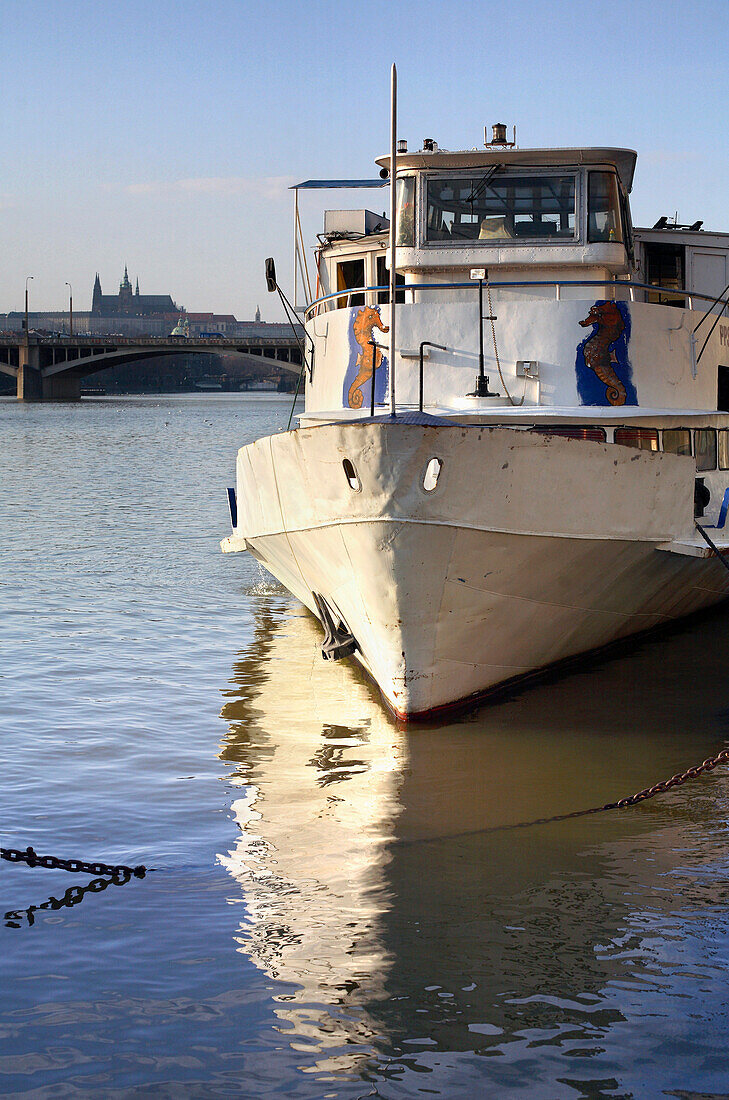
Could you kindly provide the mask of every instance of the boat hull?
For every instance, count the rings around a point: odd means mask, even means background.
[[[402,718],[422,717],[563,660],[709,606],[729,593],[729,575],[718,561],[662,552],[657,547],[693,536],[694,461],[684,457],[500,428],[358,423],[305,429],[258,441],[238,452],[239,521],[233,540],[246,547],[316,615],[318,594],[357,641],[357,657],[377,682],[389,707]],[[428,492],[422,482],[433,457],[442,464],[436,487]]]

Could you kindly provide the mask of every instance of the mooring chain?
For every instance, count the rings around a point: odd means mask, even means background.
[[[450,841],[463,837],[505,832],[569,820],[633,806],[712,770],[720,764],[729,763],[729,748],[680,773],[676,774],[667,780],[659,782],[630,796],[598,806],[545,817],[507,824],[490,826],[418,840],[400,840],[393,842],[399,846],[407,846],[426,842]]]
[[[668,790],[713,769],[720,764],[729,762],[729,749],[720,752],[714,756],[706,759],[699,765],[692,767],[681,773],[677,773],[669,779],[655,784],[633,795],[613,803],[607,804],[602,808],[606,810],[631,806]]]
[[[503,826],[497,826],[473,832],[488,832],[521,828],[571,819],[633,806],[667,791],[716,768],[720,764],[729,763],[729,749],[725,749],[695,766],[622,799],[595,807]],[[39,856],[30,845],[25,850],[0,848],[0,858],[13,862],[22,862],[31,867],[39,866],[45,868],[87,873],[97,876],[110,876],[114,879],[126,882],[132,877],[144,878],[148,869],[141,865],[133,868],[123,865],[114,865],[48,856]],[[91,885],[91,890],[104,888]]]
[[[51,856],[39,856],[30,845],[24,850],[8,848],[0,848],[0,858],[13,862],[20,862],[25,863],[30,867],[41,867],[49,869],[60,869],[75,873],[79,872],[91,874],[96,876],[131,877],[144,878],[147,869],[141,865],[133,868],[122,865],[112,865],[99,862],[90,862],[74,859],[67,859]]]
[[[20,928],[24,919],[29,927],[35,924],[35,913],[45,911],[56,911],[65,907],[72,907],[80,903],[88,894],[102,892],[110,886],[123,886],[131,880],[132,874],[126,874],[110,877],[101,877],[93,879],[84,886],[69,887],[61,898],[52,897],[38,905],[32,905],[24,909],[7,911],[4,916],[6,928]]]
[[[699,765],[687,769],[681,773],[677,773],[669,779],[662,781],[622,799],[599,806],[505,826],[497,827],[493,830],[521,828],[565,820],[633,806],[712,770],[720,764],[729,762],[729,748],[705,760]]]

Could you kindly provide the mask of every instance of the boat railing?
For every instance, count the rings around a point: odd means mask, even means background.
[[[627,288],[630,301],[636,301],[635,291],[646,292],[657,297],[660,304],[671,304],[662,300],[666,297],[681,300],[680,305],[687,301],[689,310],[693,310],[695,302],[718,304],[716,297],[681,288],[674,289],[630,280],[565,280],[524,280],[490,281],[491,290],[529,288],[554,288],[556,300],[560,300],[562,288],[606,288],[610,297],[615,298],[615,288]],[[340,290],[316,299],[305,309],[305,317],[307,321],[331,310],[359,305],[383,303],[389,291],[389,286],[364,286]],[[398,285],[398,302],[406,292],[467,290],[478,293],[478,281],[435,283],[407,283]]]

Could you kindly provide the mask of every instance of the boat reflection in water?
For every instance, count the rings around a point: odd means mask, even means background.
[[[411,1083],[447,1096],[455,1072],[463,1090],[470,1079],[531,1093],[536,1065],[547,1094],[564,1081],[622,1080],[632,1043],[648,1054],[662,1043],[666,1017],[690,1022],[674,940],[701,936],[701,920],[721,896],[716,861],[722,858],[727,798],[723,768],[638,808],[526,828],[508,826],[615,800],[697,762],[723,746],[727,704],[722,688],[727,625],[719,614],[552,682],[545,682],[447,725],[400,728],[355,662],[322,663],[318,623],[281,597],[261,599],[257,638],[235,663],[222,714],[229,727],[221,757],[234,766],[228,779],[241,791],[232,804],[241,835],[223,862],[241,887],[246,912],[237,937],[242,952],[280,985],[274,1002],[284,1037],[318,1081],[391,1077],[405,1087],[409,1074],[428,1072]],[[694,959],[692,973],[703,969],[703,1012],[724,980]],[[650,995],[652,1017],[643,1021],[641,1004]],[[699,1050],[707,1031],[690,1038]]]

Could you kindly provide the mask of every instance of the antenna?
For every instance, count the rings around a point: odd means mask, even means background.
[[[396,166],[397,152],[397,69],[393,62],[391,72],[391,113],[390,154],[390,267],[389,293],[390,313],[389,335],[390,413],[393,418],[396,414],[395,373],[396,295],[396,253],[397,231],[397,196],[396,192],[397,174]]]

